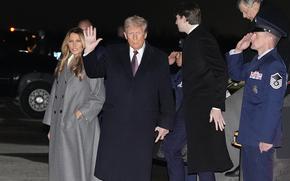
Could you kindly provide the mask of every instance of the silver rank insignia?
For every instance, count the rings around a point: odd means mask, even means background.
[[[252,89],[255,94],[259,93],[258,92],[258,88],[257,85],[253,85]]]
[[[272,88],[277,89],[281,88],[282,86],[282,76],[278,73],[273,74],[271,75],[270,84]]]

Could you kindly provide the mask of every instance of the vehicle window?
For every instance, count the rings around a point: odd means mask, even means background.
[[[10,32],[12,31],[9,31],[1,33],[1,41],[2,45],[6,47],[9,51],[26,51],[28,52],[32,50],[34,45],[35,45],[37,37],[36,36],[34,33],[27,31],[18,31]]]

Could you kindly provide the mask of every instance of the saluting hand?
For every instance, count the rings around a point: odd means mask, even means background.
[[[253,33],[247,33],[238,43],[236,46],[235,50],[238,52],[241,52],[249,47],[251,43],[251,39],[253,35]]]
[[[97,40],[97,37],[96,28],[92,26],[88,27],[85,31],[84,29],[85,45],[86,46],[84,52],[86,54],[87,54],[94,50],[95,48],[99,43],[102,39],[103,38],[98,38]]]
[[[164,140],[164,138],[169,132],[169,130],[164,128],[162,128],[158,126],[155,128],[155,132],[156,130],[158,132],[158,136],[156,137],[155,142],[156,143],[160,140]]]

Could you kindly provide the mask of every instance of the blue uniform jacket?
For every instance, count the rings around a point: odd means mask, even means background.
[[[243,61],[243,53],[232,55],[227,54],[228,68],[230,77],[234,80],[244,80],[245,82],[244,92],[242,106],[239,131],[238,142],[243,145],[258,146],[259,142],[263,142],[272,144],[276,147],[280,145],[282,133],[281,120],[283,100],[287,85],[286,85],[288,76],[287,74],[286,67],[282,59],[275,48],[259,59],[256,56],[251,62],[244,64]]]

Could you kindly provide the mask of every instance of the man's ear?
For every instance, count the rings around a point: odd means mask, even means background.
[[[126,40],[128,39],[126,33],[125,32],[123,33]]]
[[[255,11],[256,15],[254,16],[256,16],[260,9],[260,5],[262,5],[258,2],[254,2],[252,6],[252,7]]]
[[[187,22],[187,20],[185,16],[183,15],[181,18],[183,22]]]

